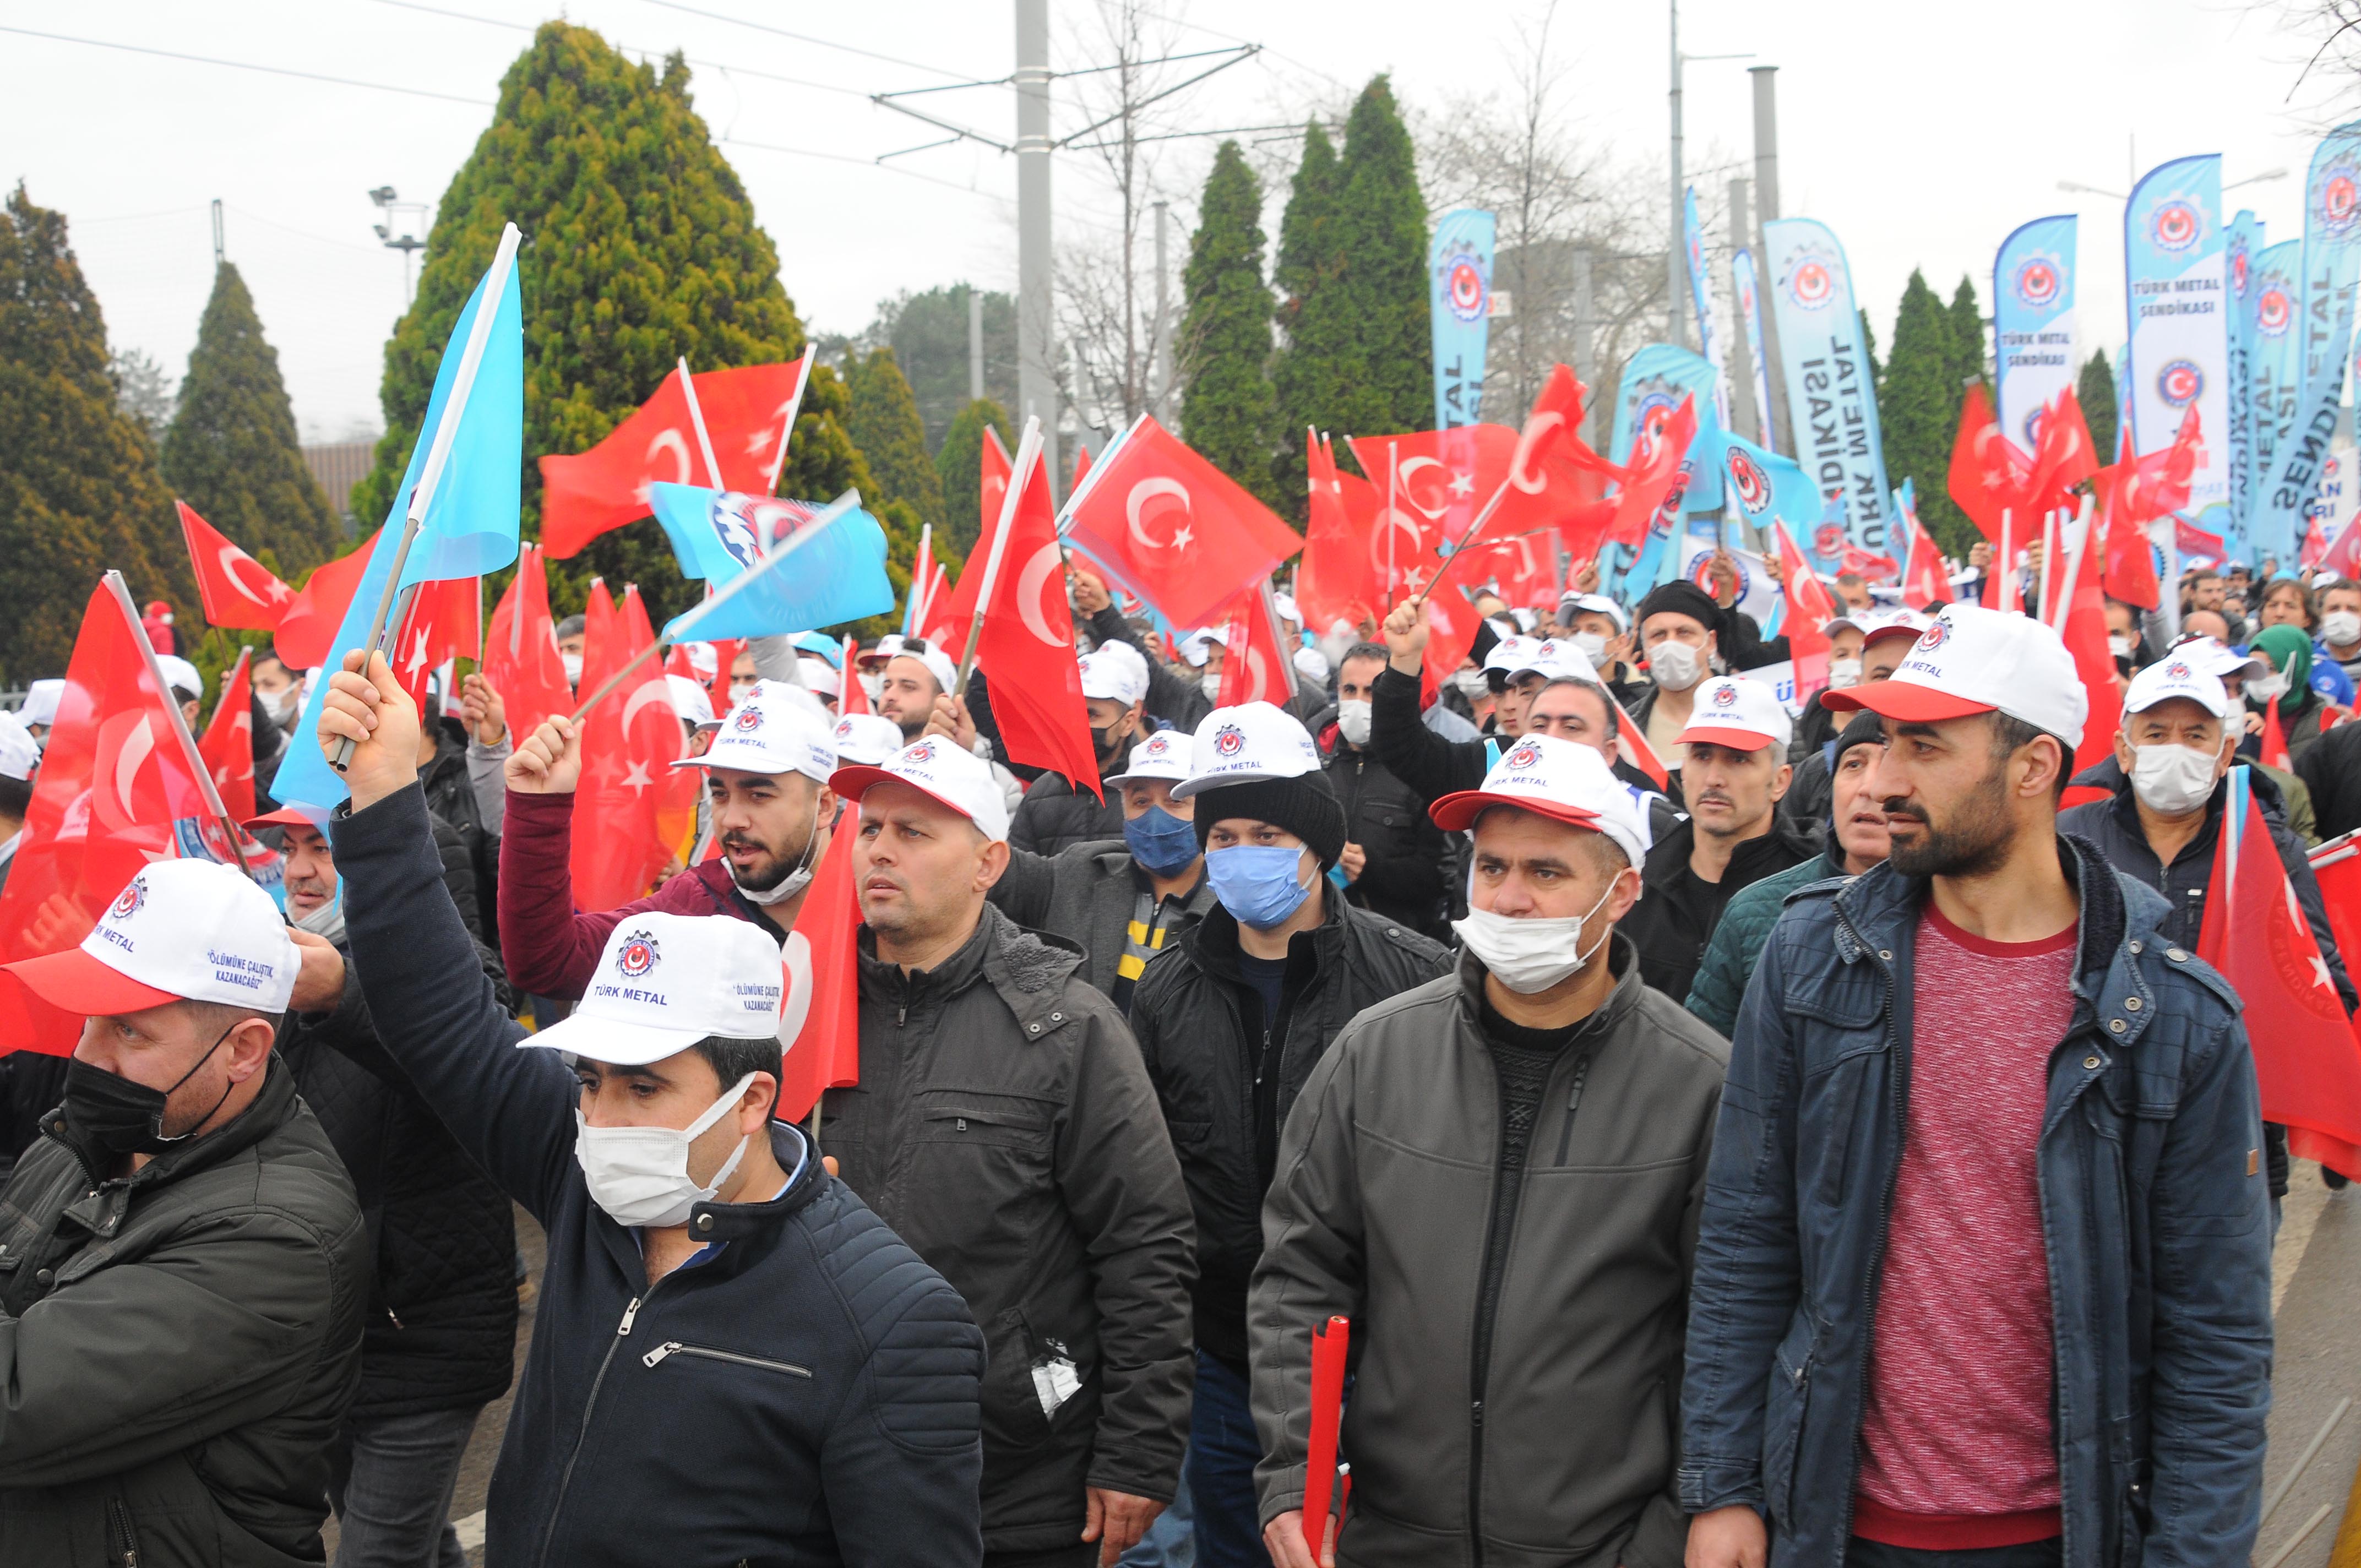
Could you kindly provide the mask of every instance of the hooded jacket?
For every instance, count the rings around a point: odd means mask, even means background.
[[[273,1056],[255,1101],[225,1126],[158,1156],[133,1175],[98,1179],[107,1157],[73,1143],[61,1115],[50,1113],[0,1197],[0,1561],[12,1564],[291,1568],[321,1563],[328,1451],[356,1386],[369,1260],[355,1189],[284,1063]]]
[[[2059,861],[2080,902],[2071,1022],[2048,1060],[2048,1105],[2034,1157],[2054,1321],[2055,1415],[2064,1568],[2244,1563],[2256,1535],[2272,1348],[2270,1240],[2255,1076],[2235,992],[2213,970],[2160,933],[2164,902],[2074,837],[2059,837]],[[1912,1060],[1915,940],[1928,882],[1901,875],[1889,861],[1850,882],[1818,883],[1795,895],[1771,938],[1740,1016],[1714,1141],[1691,1299],[1683,1413],[1681,1505],[1691,1513],[1742,1503],[1768,1512],[1772,1568],[1834,1568],[1846,1552],[1889,1201],[1902,1154]]]
[[[1675,1497],[1677,1401],[1693,1253],[1727,1051],[1723,1041],[1641,980],[1631,945],[1617,935],[1608,953],[1615,985],[1552,1064],[1521,1169],[1506,1168],[1499,1070],[1481,1030],[1482,964],[1464,955],[1456,970],[1363,1012],[1314,1068],[1290,1115],[1263,1220],[1268,1242],[1251,1288],[1252,1400],[1264,1457],[1257,1471],[1262,1519],[1301,1506],[1306,1465],[1311,1333],[1333,1313],[1351,1317],[1357,1378],[1342,1429],[1356,1482],[1337,1558],[1371,1568],[1680,1568],[1687,1526]],[[1513,1210],[1496,1205],[1500,1182],[1520,1182]]]
[[[911,973],[876,958],[874,933],[860,934],[859,1082],[825,1093],[821,1135],[847,1185],[961,1294],[985,1335],[990,1363],[982,1388],[983,1541],[986,1551],[1049,1551],[1078,1541],[1090,1486],[1169,1502],[1178,1481],[1191,1389],[1187,1300],[1192,1271],[1190,1214],[1179,1168],[1136,1045],[1108,1000],[1081,979],[1077,955],[1020,929],[988,904],[968,942],[932,969]],[[1046,1410],[1042,1388],[1068,1395]]]

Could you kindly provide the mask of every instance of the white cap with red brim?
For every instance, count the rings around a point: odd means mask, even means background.
[[[1914,610],[1904,609],[1888,611],[1861,613],[1854,623],[1862,631],[1864,647],[1895,637],[1903,637],[1915,641],[1933,624],[1931,618]]]
[[[1596,667],[1581,648],[1570,640],[1551,639],[1529,641],[1525,656],[1509,667],[1509,678],[1512,683],[1527,673],[1540,673],[1546,680],[1575,679],[1601,685]]]
[[[3,965],[45,1003],[86,1016],[113,1016],[187,1000],[248,1007],[260,1014],[283,1014],[291,997],[301,958],[271,898],[239,872],[210,861],[185,859],[155,861],[134,874],[78,948]]]
[[[2032,617],[1957,603],[1946,606],[1888,679],[1822,694],[1823,707],[1832,711],[1869,710],[1901,722],[1936,722],[1997,710],[2059,739],[2070,751],[2081,744],[2088,715],[2088,696],[2071,657],[2056,631]]]
[[[1005,795],[989,764],[963,748],[939,736],[927,736],[906,746],[881,764],[840,767],[829,783],[840,796],[857,804],[878,783],[897,783],[908,785],[972,821],[988,840],[1005,841],[1010,820]]]
[[[785,990],[785,971],[779,945],[753,924],[727,916],[690,916],[651,911],[632,915],[613,927],[580,1000],[567,1018],[519,1040],[519,1048],[547,1048],[620,1067],[644,1066],[677,1054],[711,1036],[763,1041],[776,1036]]]
[[[1741,676],[1719,676],[1699,684],[1687,726],[1675,738],[1680,745],[1712,744],[1749,752],[1775,745],[1784,752],[1793,738],[1793,722],[1772,685]]]
[[[1486,810],[1500,806],[1511,807],[1601,833],[1615,841],[1636,869],[1646,860],[1648,836],[1631,794],[1594,748],[1553,736],[1524,736],[1498,759],[1477,789],[1444,795],[1429,810],[1433,821],[1446,832],[1468,829]]]

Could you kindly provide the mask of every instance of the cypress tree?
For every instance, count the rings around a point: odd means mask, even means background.
[[[63,674],[90,595],[107,568],[123,572],[136,602],[161,597],[192,622],[198,602],[170,496],[157,469],[155,447],[138,421],[118,405],[101,311],[73,256],[63,214],[33,205],[20,182],[0,214],[0,685]]]
[[[944,519],[942,486],[926,445],[925,433],[912,389],[900,371],[894,349],[883,347],[872,350],[865,359],[847,366],[847,379],[851,395],[849,432],[869,466],[877,487],[877,499],[906,502],[919,521],[941,528]]]
[[[1337,424],[1340,340],[1345,336],[1341,313],[1328,306],[1334,285],[1345,273],[1336,212],[1341,200],[1340,168],[1331,141],[1316,121],[1307,126],[1303,149],[1282,216],[1274,280],[1281,300],[1276,316],[1284,341],[1271,367],[1279,435],[1272,470],[1282,512],[1301,524],[1307,513],[1307,481],[1302,445],[1307,426],[1350,434]]]
[[[282,574],[299,572],[337,553],[344,532],[301,454],[295,424],[274,350],[266,339],[249,293],[235,264],[220,264],[162,452],[164,477],[179,496],[248,553],[274,552]]]
[[[952,419],[935,459],[947,521],[935,537],[935,554],[955,565],[972,549],[981,533],[981,455],[987,424],[999,433],[1004,445],[1013,450],[1016,441],[1009,417],[1001,404],[990,398],[967,402]]]
[[[2103,350],[2096,350],[2079,372],[2076,392],[2096,453],[2103,465],[2114,462],[2119,436],[2116,379],[2113,367]]]
[[[1337,428],[1356,434],[1433,428],[1433,388],[1429,280],[1425,270],[1430,229],[1410,138],[1393,99],[1388,77],[1380,74],[1365,88],[1347,119],[1345,147],[1339,167],[1343,195],[1337,216],[1345,269],[1340,302],[1355,328],[1345,390],[1350,397]]]
[[[1869,372],[1871,386],[1882,412],[1883,406],[1883,393],[1886,367],[1879,359],[1876,335],[1864,309],[1856,311],[1864,360]]]
[[[381,398],[388,426],[372,472],[355,489],[352,507],[368,526],[385,516],[416,437],[443,347],[510,220],[526,236],[519,258],[526,359],[523,511],[528,537],[538,532],[540,486],[535,456],[588,449],[642,402],[683,355],[694,371],[787,360],[802,353],[807,334],[778,279],[776,249],[754,220],[750,198],[690,103],[688,68],[677,53],[658,68],[631,62],[590,29],[552,20],[503,76],[494,118],[442,196],[415,301],[388,345]],[[780,494],[818,500],[876,484],[847,431],[850,392],[832,367],[816,365],[796,422]],[[580,604],[589,576],[636,583],[658,623],[694,601],[658,526],[650,521],[607,533],[570,562],[552,563],[552,595],[560,614]],[[898,587],[906,579],[907,554],[888,564]]]
[[[1879,410],[1888,477],[1897,486],[1905,478],[1915,479],[1919,516],[1943,549],[1960,554],[1979,534],[1948,497],[1948,471],[1962,391],[1958,373],[1962,361],[1951,313],[1915,269],[1900,301],[1890,354],[1884,367]]]
[[[1954,387],[1962,389],[1968,380],[1985,381],[1985,331],[1972,280],[1963,275],[1948,309],[1956,353],[1951,371]]]
[[[1268,502],[1278,499],[1271,464],[1276,444],[1274,395],[1270,375],[1272,301],[1262,274],[1261,192],[1235,141],[1221,145],[1202,197],[1200,226],[1192,237],[1183,280],[1185,307],[1180,343],[1191,373],[1181,406],[1182,431],[1190,444],[1213,465]]]

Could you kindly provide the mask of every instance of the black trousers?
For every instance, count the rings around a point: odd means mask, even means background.
[[[2062,1559],[2062,1537],[2004,1547],[1960,1550],[1932,1550],[1900,1547],[1856,1536],[1850,1538],[1846,1556],[1848,1568],[2059,1568]]]

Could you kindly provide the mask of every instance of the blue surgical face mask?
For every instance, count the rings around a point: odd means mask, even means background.
[[[1302,847],[1239,845],[1209,851],[1206,858],[1207,874],[1215,896],[1235,919],[1246,925],[1267,930],[1283,924],[1304,904],[1317,877],[1304,872]]]
[[[1196,859],[1200,851],[1192,822],[1153,806],[1137,817],[1126,820],[1124,836],[1137,861],[1153,876],[1167,877],[1177,875]]]

